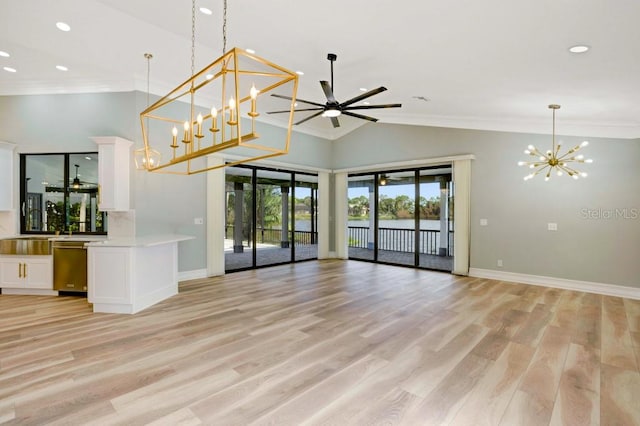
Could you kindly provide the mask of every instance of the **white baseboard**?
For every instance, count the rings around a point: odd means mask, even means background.
[[[198,269],[200,270],[182,271],[178,272],[178,280],[179,282],[188,280],[199,279],[207,278],[207,269]]]
[[[42,289],[26,288],[2,288],[2,294],[11,295],[35,295],[54,296],[58,296],[59,294],[57,290]]]
[[[640,300],[640,288],[636,288],[611,284],[566,279],[517,273],[474,268],[469,268],[469,276],[475,277],[542,286],[568,290],[579,291],[604,295]]]

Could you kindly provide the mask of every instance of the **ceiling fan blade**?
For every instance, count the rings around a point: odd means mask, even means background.
[[[308,101],[296,98],[295,102],[300,102],[316,106],[323,107],[326,105],[309,101]],[[291,101],[292,99],[291,97],[275,94],[271,94],[271,96],[278,98],[285,99]]]
[[[380,105],[371,105],[351,106],[343,109],[343,111],[352,110],[374,109],[385,108],[398,108],[402,106],[402,104],[382,104]]]
[[[334,128],[340,127],[340,125],[339,121],[337,117],[331,117],[331,121]]]
[[[305,122],[322,114],[325,111],[320,111],[307,117],[293,124],[297,125]]]
[[[382,86],[378,88],[371,90],[344,102],[339,106],[344,107],[360,101],[377,94],[386,91],[387,89],[388,88]]]
[[[354,113],[347,111],[343,111],[342,114],[345,115],[351,116],[357,118],[366,120],[374,122],[377,122],[378,120],[379,119],[368,116],[363,115]]]
[[[294,112],[313,111],[324,110],[324,108],[316,107],[316,108],[296,109],[295,108]],[[268,114],[284,113],[288,113],[291,111],[289,110],[283,110],[279,111],[271,111],[265,112]]]
[[[329,104],[338,104],[337,100],[336,100],[332,90],[332,88],[329,82],[327,81],[320,81],[321,86],[323,90]]]

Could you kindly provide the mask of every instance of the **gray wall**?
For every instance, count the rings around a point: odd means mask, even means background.
[[[518,161],[527,159],[523,151],[529,143],[545,150],[551,147],[551,135],[539,135],[382,124],[364,126],[334,142],[334,168],[339,169],[374,164],[462,154],[474,154],[476,158],[472,163],[471,210],[471,268],[477,268],[576,280],[640,287],[640,169],[637,163],[640,158],[640,140],[588,138],[590,145],[581,152],[595,160],[593,164],[580,165],[580,169],[589,173],[588,178],[576,181],[566,176],[552,178],[548,183],[540,176],[526,182],[522,179],[529,170],[517,166]],[[586,138],[558,137],[563,143],[562,152]],[[558,232],[547,231],[549,222],[558,223]],[[488,227],[478,226],[481,218],[488,219]],[[497,268],[497,259],[503,259],[503,268]]]
[[[147,93],[137,92],[122,93],[15,96],[0,96],[0,140],[17,144],[17,152],[68,152],[97,151],[97,145],[89,138],[93,136],[118,136],[134,142],[134,148],[143,147],[139,118],[139,114],[147,105]],[[206,218],[206,174],[184,176],[150,173],[136,170],[132,160],[131,165],[131,208],[136,210],[136,235],[141,236],[153,234],[176,233],[192,235],[197,239],[179,244],[179,272],[206,269],[206,225],[194,225],[194,218]],[[320,138],[293,133],[289,155],[277,157],[276,161],[322,168],[331,168],[331,143]],[[258,131],[265,140],[285,137],[284,129],[266,125],[258,125]]]

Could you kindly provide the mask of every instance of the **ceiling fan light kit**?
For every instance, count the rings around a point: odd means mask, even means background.
[[[298,125],[319,116],[330,118],[334,128],[340,127],[339,116],[344,115],[373,122],[378,122],[377,118],[372,117],[353,112],[355,110],[379,109],[384,108],[398,108],[403,105],[397,103],[392,104],[370,105],[367,101],[360,105],[355,104],[377,94],[387,90],[387,88],[382,86],[376,89],[371,90],[341,103],[336,100],[334,93],[333,63],[337,60],[337,54],[329,53],[327,57],[331,64],[331,82],[324,80],[319,82],[327,100],[325,104],[299,99],[295,101],[313,106],[310,108],[305,108],[297,109],[293,112],[313,112],[310,115],[294,123],[294,125]],[[294,101],[293,97],[277,94],[272,94],[272,96],[290,101]],[[269,111],[268,114],[290,113],[289,109],[279,111]]]

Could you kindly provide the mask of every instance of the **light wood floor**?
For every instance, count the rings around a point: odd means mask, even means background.
[[[220,425],[249,424],[297,425],[301,424],[510,425],[640,425],[640,301],[516,284],[361,262],[337,260],[301,263],[182,283],[180,294],[137,315],[93,314],[83,298],[0,295],[0,422],[11,424],[127,424],[197,424]]]

